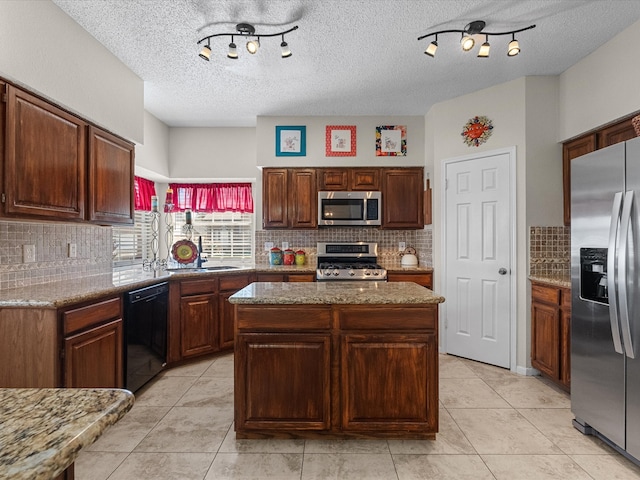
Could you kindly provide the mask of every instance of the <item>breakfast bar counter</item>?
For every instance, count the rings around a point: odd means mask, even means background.
[[[134,395],[129,391],[117,389],[0,389],[0,479],[25,480],[54,479],[72,465],[81,448],[91,445],[104,431],[107,427],[115,423],[130,410],[134,402]]]
[[[438,305],[444,298],[412,282],[339,282],[321,283],[252,283],[229,298],[235,309],[235,426],[237,438],[397,438],[434,439],[438,428]]]

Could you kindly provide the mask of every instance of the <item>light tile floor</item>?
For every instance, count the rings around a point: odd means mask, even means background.
[[[569,396],[551,384],[538,378],[517,376],[506,370],[447,355],[440,355],[440,430],[435,441],[391,440],[236,440],[233,428],[233,355],[206,359],[166,371],[137,393],[134,408],[96,442],[81,453],[76,462],[76,479],[81,480],[119,480],[308,479],[481,480],[485,479],[510,480],[585,479],[608,480],[640,479],[640,469],[597,439],[582,435],[572,427]]]

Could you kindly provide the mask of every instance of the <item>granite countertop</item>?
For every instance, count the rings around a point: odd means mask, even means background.
[[[78,278],[9,289],[0,290],[0,308],[59,308],[112,295],[118,295],[134,289],[155,284],[172,279],[201,278],[206,274],[211,276],[247,272],[270,273],[278,272],[287,273],[315,273],[316,269],[315,261],[313,264],[297,265],[283,265],[273,266],[266,264],[262,264],[219,270],[203,268],[202,269],[188,268],[166,271],[151,272],[143,270],[141,266],[124,269],[116,269],[111,273],[107,273]],[[420,273],[433,271],[432,267],[402,267],[399,261],[381,264],[390,272],[407,272]]]
[[[53,479],[73,463],[80,449],[91,444],[111,425],[115,423],[133,406],[134,396],[130,391],[115,389],[0,389],[0,446],[0,479],[25,480]]]
[[[571,277],[568,275],[530,275],[529,280],[537,282],[565,288],[571,288]]]
[[[259,282],[253,283],[236,293],[229,298],[230,303],[241,304],[276,304],[280,305],[289,304],[435,304],[444,302],[444,298],[430,290],[411,282],[359,282],[337,281],[335,282],[296,282],[292,283],[282,282]]]

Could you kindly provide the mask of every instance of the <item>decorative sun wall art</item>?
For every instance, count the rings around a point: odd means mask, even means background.
[[[468,121],[464,126],[461,134],[465,143],[469,146],[473,146],[477,147],[486,142],[491,135],[493,128],[492,122],[487,116],[475,116]]]

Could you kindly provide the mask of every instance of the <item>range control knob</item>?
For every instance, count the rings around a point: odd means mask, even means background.
[[[352,277],[355,275],[355,271],[352,269],[351,269],[348,271],[348,275]]]

